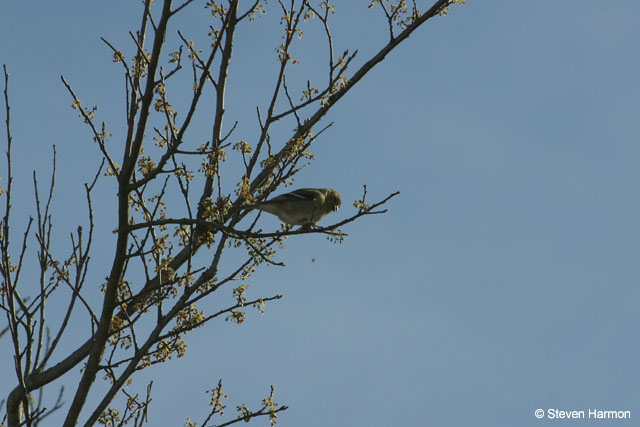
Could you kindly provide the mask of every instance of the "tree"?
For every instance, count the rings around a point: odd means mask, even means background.
[[[365,216],[387,212],[381,208],[396,192],[377,202],[368,203],[366,186],[352,216],[331,225],[295,228],[284,225],[276,232],[262,230],[243,205],[268,198],[275,191],[291,184],[298,173],[312,160],[311,145],[331,124],[321,125],[323,117],[369,71],[430,18],[445,14],[451,5],[464,0],[439,0],[426,9],[402,0],[373,0],[368,7],[381,11],[389,38],[378,52],[351,71],[358,60],[357,51],[335,52],[330,24],[335,8],[327,1],[294,0],[268,4],[259,0],[243,7],[238,0],[221,3],[210,1],[204,6],[210,15],[209,46],[199,46],[180,30],[174,40],[170,28],[184,10],[197,5],[191,0],[176,5],[170,0],[155,5],[145,0],[139,29],[133,36],[129,55],[106,39],[102,39],[123,71],[126,115],[121,143],[110,141],[112,126],[97,120],[97,107],[86,107],[65,77],[61,78],[82,121],[87,125],[102,157],[92,180],[84,185],[88,216],[71,236],[72,252],[62,259],[51,251],[52,220],[51,201],[54,195],[56,154],[54,146],[52,174],[47,196],[41,199],[38,179],[34,172],[36,211],[19,238],[11,227],[12,175],[12,141],[8,70],[4,67],[7,154],[5,210],[0,229],[2,304],[8,323],[2,334],[10,338],[15,362],[16,383],[6,398],[6,419],[9,426],[37,425],[55,410],[66,409],[64,426],[102,424],[107,425],[144,424],[151,391],[151,382],[144,398],[129,393],[125,388],[136,372],[185,354],[187,333],[217,318],[242,324],[247,307],[262,311],[267,302],[279,299],[280,295],[248,299],[246,281],[263,264],[284,265],[274,257],[289,235],[322,234],[334,242],[341,242],[345,235],[340,228]],[[234,44],[239,31],[251,31],[251,23],[267,13],[279,13],[283,39],[276,49],[278,68],[270,97],[256,107],[257,138],[251,141],[233,139],[238,123],[225,127],[225,99]],[[115,180],[117,215],[115,248],[98,306],[88,296],[97,286],[84,286],[91,275],[90,255],[98,225],[94,219],[95,184],[104,178]],[[323,31],[327,50],[326,81],[320,84],[291,77],[291,70],[299,61],[291,52],[310,25]],[[85,364],[68,406],[62,405],[62,389],[51,409],[44,410],[42,394],[52,382]],[[90,321],[92,333],[61,359],[51,360],[77,311]],[[211,139],[201,145],[191,139],[189,133],[206,94],[215,98]],[[274,402],[273,387],[260,408],[237,407],[238,415],[222,425],[268,415],[273,423],[286,406]],[[211,405],[209,417],[199,424],[188,421],[187,425],[208,425],[213,415],[223,414],[225,393],[220,382],[211,389]],[[202,310],[202,301],[232,286],[234,302],[216,311]],[[63,320],[57,325],[47,324],[47,302],[61,294],[65,299]],[[87,400],[100,374],[109,382],[108,390],[89,408]],[[171,93],[191,91],[190,104],[180,113],[173,107]],[[39,269],[39,287],[36,291],[23,285],[21,273],[34,268]],[[109,407],[119,392],[125,399],[123,410]],[[32,253],[29,242],[35,237],[36,250]],[[162,52],[171,46],[179,46],[168,54]],[[292,133],[284,138],[285,130],[293,128]]]

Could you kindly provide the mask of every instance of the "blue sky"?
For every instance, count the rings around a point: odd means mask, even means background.
[[[146,372],[135,382],[141,393],[149,378],[155,379],[150,424],[182,426],[186,417],[202,421],[209,401],[204,393],[222,377],[231,413],[236,404],[258,405],[273,383],[277,401],[291,407],[278,418],[278,426],[450,426],[631,425],[640,414],[639,266],[640,244],[640,125],[638,119],[640,92],[640,5],[636,2],[550,1],[520,2],[472,1],[425,25],[335,106],[324,123],[334,122],[312,149],[317,158],[297,179],[295,187],[334,187],[346,203],[324,223],[348,217],[365,183],[373,200],[399,190],[386,215],[368,217],[343,228],[350,236],[338,246],[317,235],[291,238],[278,257],[287,268],[264,267],[250,280],[249,295],[255,297],[284,293],[284,299],[269,304],[264,315],[251,314],[240,327],[224,321],[190,333],[187,356]],[[130,50],[127,32],[138,27],[138,4],[122,1],[96,4],[78,1],[34,6],[17,2],[2,6],[0,16],[0,60],[11,72],[12,127],[16,167],[15,234],[32,209],[31,170],[45,177],[50,171],[52,143],[57,145],[59,174],[54,223],[62,239],[87,215],[82,184],[91,178],[99,155],[87,130],[77,118],[58,76],[64,75],[87,105],[100,105],[99,117],[112,126],[114,146],[122,132],[122,76],[99,36]],[[255,138],[255,105],[264,105],[265,86],[276,70],[273,48],[280,42],[272,13],[239,34],[230,73],[227,126],[239,119],[237,139]],[[380,48],[387,34],[381,17],[363,1],[336,5],[335,50],[360,49],[356,67]],[[98,186],[103,195],[96,203],[102,227],[93,263],[96,286],[87,285],[90,300],[100,298],[96,288],[109,269],[97,260],[111,257],[115,186],[105,180]],[[535,419],[537,408],[631,410],[632,420],[600,421]],[[312,58],[327,53],[311,29],[298,47],[300,80],[325,76]],[[207,22],[199,4],[191,6],[178,25],[195,39]],[[211,123],[203,113],[194,127],[194,147],[209,139]],[[10,357],[2,352],[0,378],[13,378]],[[79,318],[74,327],[84,341],[88,325]],[[264,229],[277,228],[277,219],[262,217]],[[3,379],[0,390],[4,397],[9,389]],[[74,387],[67,385],[67,402]],[[69,242],[60,241],[61,254]]]

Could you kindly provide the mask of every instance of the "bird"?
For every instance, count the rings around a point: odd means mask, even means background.
[[[248,210],[255,209],[269,213],[274,215],[284,222],[290,225],[298,225],[307,226],[314,225],[329,213],[337,211],[342,203],[341,197],[337,191],[329,188],[302,188],[291,192],[279,195],[269,200],[253,204],[245,205],[244,208]]]

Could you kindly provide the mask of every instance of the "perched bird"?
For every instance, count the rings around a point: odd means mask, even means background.
[[[313,225],[323,218],[332,211],[337,211],[342,202],[339,193],[332,189],[328,188],[303,188],[285,194],[279,195],[270,200],[244,206],[247,209],[257,209],[277,216],[284,222],[291,225]]]

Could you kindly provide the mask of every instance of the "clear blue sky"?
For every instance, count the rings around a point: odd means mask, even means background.
[[[640,98],[640,3],[633,1],[472,1],[426,24],[342,100],[325,120],[335,122],[313,149],[318,159],[299,176],[295,186],[333,187],[343,194],[344,207],[324,223],[348,216],[365,183],[372,199],[399,190],[386,215],[365,218],[343,229],[350,235],[342,245],[333,245],[319,236],[292,237],[278,256],[288,267],[263,267],[248,284],[251,297],[285,294],[282,300],[269,304],[263,316],[251,314],[242,326],[219,322],[189,334],[187,356],[143,373],[133,390],[142,392],[148,378],[155,378],[150,425],[182,426],[187,416],[201,421],[208,409],[206,391],[223,378],[230,414],[240,402],[255,407],[275,384],[277,402],[291,406],[278,419],[278,426],[447,426],[636,425],[640,414],[640,286],[640,121],[638,117]],[[99,104],[101,117],[112,127],[114,146],[122,132],[122,76],[99,36],[131,51],[127,32],[138,27],[138,2],[12,2],[0,8],[0,59],[11,71],[12,120],[18,194],[14,202],[17,234],[32,206],[31,170],[47,177],[53,143],[60,155],[55,225],[64,239],[86,215],[82,182],[91,179],[98,150],[73,110],[59,76],[63,74],[88,106]],[[253,142],[256,104],[265,105],[263,87],[277,68],[273,50],[279,41],[274,15],[243,29],[235,46],[228,97],[228,126],[239,119],[238,138]],[[336,50],[360,48],[357,66],[379,49],[387,34],[379,13],[367,9],[368,0],[336,5]],[[104,180],[97,206],[103,240],[94,253],[95,283],[87,285],[89,298],[98,299],[97,287],[109,268],[98,260],[109,259],[113,246],[113,185]],[[632,419],[612,421],[535,419],[537,408],[631,410]],[[308,58],[325,51],[311,30],[300,43],[300,78],[325,76]],[[179,26],[195,39],[206,21],[199,5],[190,7]],[[0,389],[3,399],[15,382],[11,362],[3,350]],[[194,136],[194,147],[208,139],[211,126],[204,114]],[[78,319],[77,334],[84,341],[88,324]],[[277,227],[278,221],[263,217],[264,229]],[[67,402],[75,387],[67,386]],[[60,241],[60,254],[69,242]]]

